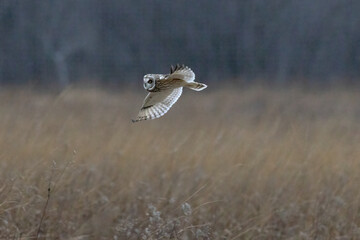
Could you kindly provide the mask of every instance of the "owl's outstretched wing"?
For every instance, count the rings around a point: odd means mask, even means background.
[[[170,79],[179,79],[183,80],[187,82],[193,82],[195,79],[195,73],[188,67],[184,65],[179,65],[178,63],[175,67],[171,66],[170,71],[170,76],[169,74],[167,78]]]
[[[142,107],[136,119],[131,121],[136,122],[144,120],[145,120],[158,118],[164,115],[180,97],[182,93],[182,87],[178,88],[172,89],[171,90],[167,90],[159,92],[150,92],[145,99]]]

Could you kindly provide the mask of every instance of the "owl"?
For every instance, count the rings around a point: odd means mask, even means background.
[[[195,75],[193,71],[188,67],[184,65],[176,65],[175,67],[171,66],[170,74],[148,74],[144,76],[143,81],[144,87],[149,93],[144,100],[143,104],[137,117],[133,122],[137,122],[139,121],[158,118],[164,115],[180,97],[182,93],[183,87],[186,87],[193,90],[198,91],[205,89],[208,86],[202,83],[195,82]]]

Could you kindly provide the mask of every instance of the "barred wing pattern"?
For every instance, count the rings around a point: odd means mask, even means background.
[[[137,119],[131,121],[136,122],[144,120],[145,120],[158,118],[164,115],[172,106],[178,100],[182,93],[182,87],[177,88],[173,89],[159,92],[150,92],[145,99],[142,107],[138,115]]]
[[[181,79],[187,82],[193,82],[195,79],[195,73],[188,67],[184,65],[178,65],[178,63],[175,67],[171,66],[170,73],[170,74],[168,77],[168,79]]]

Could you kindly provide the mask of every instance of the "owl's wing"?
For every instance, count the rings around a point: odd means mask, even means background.
[[[164,115],[180,97],[182,93],[182,87],[178,88],[176,88],[171,90],[167,90],[159,92],[150,92],[145,99],[142,107],[136,119],[131,121],[136,122],[144,120],[145,120],[158,118]]]
[[[193,82],[195,79],[195,73],[188,67],[184,65],[176,65],[175,67],[171,66],[170,73],[170,75],[166,78],[171,79],[181,79],[187,82]]]

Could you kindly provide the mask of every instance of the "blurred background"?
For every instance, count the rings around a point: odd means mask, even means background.
[[[31,84],[64,86],[77,82],[93,82],[107,84],[137,83],[145,73],[160,73],[167,72],[170,64],[185,63],[193,68],[199,79],[214,80],[242,80],[252,82],[255,78],[282,84],[291,81],[317,83],[356,82],[360,74],[360,2],[349,0],[261,0],[221,1],[211,0],[185,1],[139,0],[135,1],[99,0],[76,1],[70,0],[34,0],[30,1],[12,0],[0,0],[0,84]]]
[[[284,240],[295,239],[360,239],[360,22],[360,0],[350,0],[132,0],[0,0],[0,239],[87,239],[139,240],[168,239],[189,240],[232,239]],[[152,121],[131,122],[137,115],[146,94],[142,84],[143,75],[149,73],[168,73],[171,64],[185,63],[193,69],[199,81],[210,87],[200,92],[187,90],[165,116]]]

